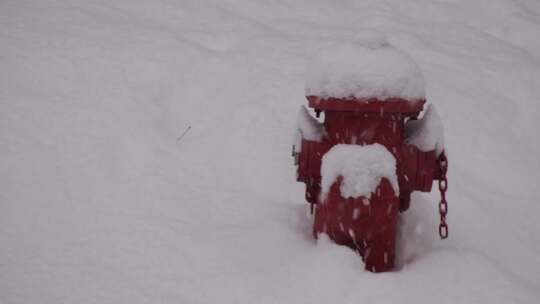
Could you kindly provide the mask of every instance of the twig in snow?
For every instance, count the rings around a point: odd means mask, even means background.
[[[191,128],[191,126],[188,126],[184,132],[177,138],[177,141],[180,141],[187,133]]]

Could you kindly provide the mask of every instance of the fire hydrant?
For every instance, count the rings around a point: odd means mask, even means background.
[[[313,234],[317,238],[322,232],[338,244],[347,246],[358,252],[364,261],[366,270],[374,272],[384,272],[394,268],[396,236],[398,213],[408,210],[412,191],[430,192],[434,181],[438,180],[442,197],[439,207],[441,222],[439,228],[440,238],[448,237],[448,227],[446,223],[447,205],[445,195],[447,184],[447,161],[442,140],[442,125],[435,110],[431,105],[424,108],[426,102],[421,72],[411,58],[390,46],[378,33],[369,33],[363,41],[324,51],[309,71],[306,93],[309,107],[313,109],[317,116],[324,114],[323,123],[310,115],[304,106],[300,109],[298,127],[299,138],[292,151],[297,167],[297,180],[306,184],[305,198],[314,214]],[[370,77],[376,77],[379,81],[372,82]],[[389,64],[397,65],[395,72]],[[409,84],[396,88],[396,84]]]

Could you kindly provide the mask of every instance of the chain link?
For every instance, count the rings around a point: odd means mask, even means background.
[[[448,186],[447,175],[446,177],[448,166],[448,161],[444,151],[443,151],[438,160],[441,173],[441,178],[439,181],[439,187],[441,198],[439,205],[440,221],[439,230],[439,234],[442,240],[448,238],[448,226],[446,222],[446,216],[448,212],[448,204],[446,198],[446,193]]]

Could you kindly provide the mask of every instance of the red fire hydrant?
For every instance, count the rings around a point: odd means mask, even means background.
[[[306,93],[309,105],[317,115],[324,112],[324,119],[322,123],[310,115],[304,106],[298,116],[300,138],[292,151],[297,166],[297,180],[306,184],[306,199],[314,213],[313,233],[315,237],[324,232],[336,243],[355,249],[362,257],[367,270],[374,272],[388,271],[394,267],[396,234],[398,211],[403,212],[409,208],[411,192],[416,191],[430,192],[434,180],[438,180],[442,197],[439,207],[441,222],[439,229],[441,238],[447,238],[448,230],[445,220],[447,205],[445,197],[447,161],[442,142],[442,125],[433,107],[426,107],[422,119],[418,119],[425,105],[422,76],[412,59],[393,48],[378,33],[365,35],[363,44],[358,42],[323,53],[309,71]],[[394,73],[388,67],[389,64],[400,65]],[[395,88],[396,83],[402,84],[407,82],[411,85]],[[369,77],[375,77],[383,81],[373,82]],[[359,64],[354,56],[361,56]],[[401,61],[406,61],[405,68]]]

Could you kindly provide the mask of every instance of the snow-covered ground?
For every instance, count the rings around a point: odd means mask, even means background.
[[[537,303],[540,298],[540,2],[531,0],[348,1],[156,0],[75,1],[7,0],[0,1],[0,303]],[[436,234],[438,193],[413,195],[412,209],[403,215],[399,271],[381,274],[364,272],[359,256],[324,239],[317,244],[310,237],[311,222],[303,196],[303,184],[296,183],[290,151],[298,106],[304,103],[305,65],[320,49],[336,43],[349,42],[363,28],[374,28],[385,33],[390,43],[411,55],[425,73],[427,99],[435,104],[444,123],[449,157],[449,239],[441,242]]]

